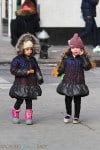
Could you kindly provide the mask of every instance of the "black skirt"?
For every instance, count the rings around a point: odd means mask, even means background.
[[[41,96],[42,95],[42,91],[40,86],[38,85],[34,86],[30,86],[18,85],[12,85],[12,87],[10,89],[9,94],[11,98],[26,98],[33,99],[37,99],[37,96]]]
[[[63,82],[61,82],[57,87],[56,91],[58,91],[56,92],[62,95],[65,95],[73,97],[74,96],[79,96],[83,97],[89,95],[89,90],[87,86],[88,85],[82,84],[68,84],[67,82],[67,84]]]

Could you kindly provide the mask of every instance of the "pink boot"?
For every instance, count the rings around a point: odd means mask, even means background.
[[[28,125],[32,125],[33,124],[32,119],[32,109],[27,109],[25,112],[25,116],[26,124]]]
[[[12,112],[12,119],[13,123],[18,124],[19,122],[19,114],[20,110],[15,110],[13,107]]]

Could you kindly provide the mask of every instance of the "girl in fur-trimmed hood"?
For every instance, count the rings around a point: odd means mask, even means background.
[[[19,116],[20,108],[22,104],[24,101],[25,100],[26,105],[25,118],[26,124],[32,124],[32,100],[36,100],[38,96],[41,96],[42,92],[41,88],[39,84],[42,84],[43,82],[43,77],[40,69],[36,60],[33,55],[33,51],[35,51],[36,38],[34,38],[34,36],[28,33],[29,34],[22,35],[18,41],[17,46],[16,44],[17,56],[12,59],[10,70],[11,74],[15,76],[15,79],[11,88],[10,89],[9,94],[11,98],[15,98],[16,100],[16,101],[12,110],[12,119],[13,123],[19,123]]]

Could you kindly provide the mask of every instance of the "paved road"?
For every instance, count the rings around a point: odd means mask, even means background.
[[[11,99],[8,95],[10,86],[11,86],[13,79],[9,72],[9,65],[0,65],[0,150],[57,150],[55,149],[62,150],[90,150],[88,149],[95,150],[100,150],[100,94],[100,68],[86,72],[86,80],[88,85],[90,89],[90,96],[83,98],[82,104],[81,117],[81,124],[77,125],[73,125],[72,123],[68,124],[63,124],[63,118],[65,114],[64,97],[57,94],[56,91],[57,83],[59,79],[52,78],[50,75],[51,69],[52,67],[42,65],[41,67],[45,78],[45,82],[42,86],[43,94],[37,101],[33,101],[33,111],[34,125],[30,126],[25,125],[24,118],[25,104],[22,106],[20,114],[21,124],[16,125],[11,123],[11,119],[10,112],[13,105],[15,101]]]

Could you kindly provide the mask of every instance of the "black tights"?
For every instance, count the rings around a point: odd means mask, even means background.
[[[17,99],[14,105],[14,107],[17,111],[19,109],[22,104],[24,100],[24,99]],[[26,106],[26,109],[32,109],[32,100],[30,99],[25,99]]]
[[[81,106],[81,97],[80,96],[68,97],[70,96],[65,96],[65,100],[66,112],[67,114],[72,115],[72,100],[74,97],[74,108],[75,114],[74,112],[74,117],[79,118]]]

